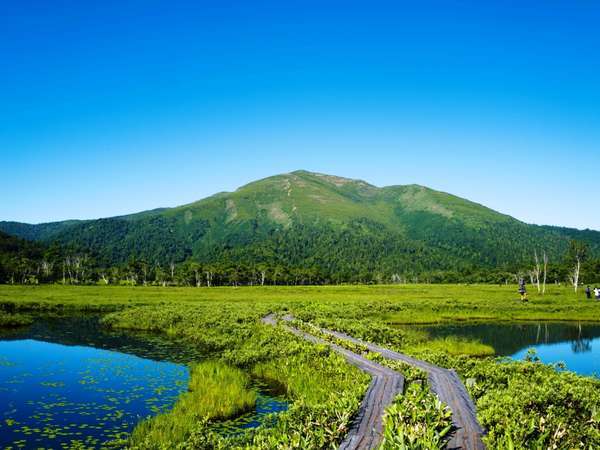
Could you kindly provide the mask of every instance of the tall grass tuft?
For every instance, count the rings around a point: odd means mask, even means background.
[[[466,355],[476,357],[492,356],[496,353],[494,349],[491,345],[484,344],[477,340],[468,339],[457,336],[448,336],[441,338],[433,339],[415,346],[409,349],[416,352],[427,351],[434,351],[445,352],[451,355]]]
[[[195,365],[192,369],[188,392],[180,396],[172,411],[154,417],[146,420],[137,425],[131,436],[129,445],[133,448],[161,448],[160,443],[171,443],[174,447],[178,443],[184,442],[189,436],[190,431],[194,429],[198,423],[205,421],[226,419],[234,417],[253,408],[256,402],[256,392],[248,387],[250,382],[249,376],[239,369],[216,361],[208,361]]]

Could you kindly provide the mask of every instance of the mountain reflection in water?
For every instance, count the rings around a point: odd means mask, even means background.
[[[515,359],[523,359],[529,348],[534,348],[539,358],[546,363],[564,362],[568,369],[584,375],[600,374],[600,324],[594,323],[559,322],[519,323],[512,322],[508,323],[459,323],[425,326],[417,327],[427,332],[432,339],[453,336],[476,340],[493,347],[499,356],[509,356]]]

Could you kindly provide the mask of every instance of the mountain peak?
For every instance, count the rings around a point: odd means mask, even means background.
[[[359,179],[355,179],[333,175],[316,172],[313,172],[305,170],[297,170],[290,173],[292,175],[303,177],[308,177],[319,180],[327,182],[336,186],[340,187],[351,184],[358,185],[375,188],[375,186],[370,184],[363,180]]]
[[[70,247],[86,249],[105,264],[122,264],[134,255],[150,261],[182,261],[187,258],[203,261],[230,260],[252,264],[272,258],[282,264],[309,267],[316,261],[334,271],[362,270],[415,271],[454,268],[460,266],[498,266],[528,260],[533,248],[545,249],[552,258],[559,258],[567,248],[569,239],[577,237],[589,243],[592,252],[600,252],[600,233],[528,225],[471,201],[415,184],[378,187],[361,180],[302,170],[297,170],[251,182],[232,192],[225,192],[185,205],[96,221],[64,222],[35,225],[0,222],[0,230],[27,239],[62,243]]]

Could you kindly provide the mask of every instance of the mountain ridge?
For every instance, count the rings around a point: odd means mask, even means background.
[[[188,204],[99,219],[62,221],[35,225],[13,222],[0,222],[0,231],[25,239],[49,243],[55,241],[70,248],[91,252],[102,265],[122,264],[133,257],[163,264],[191,259],[206,262],[225,260],[247,264],[274,262],[283,266],[308,267],[317,265],[331,271],[386,271],[465,270],[471,267],[503,267],[518,264],[531,258],[534,250],[547,251],[553,259],[562,258],[571,239],[580,239],[588,244],[593,255],[600,254],[600,232],[559,227],[532,225],[463,198],[415,184],[378,187],[362,180],[300,170],[252,181],[231,192],[221,192]]]
[[[269,179],[283,177],[291,175],[300,175],[304,174],[326,178],[336,179],[363,184],[372,188],[380,190],[409,189],[408,188],[424,190],[457,198],[468,202],[476,206],[482,207],[500,215],[502,215],[525,224],[543,227],[554,227],[580,231],[599,231],[587,228],[581,229],[564,226],[545,224],[535,224],[522,221],[511,216],[488,207],[481,203],[471,201],[447,192],[438,190],[422,185],[414,183],[404,185],[400,184],[383,186],[380,187],[369,183],[364,180],[343,177],[304,170],[297,170],[290,172],[271,176],[250,182],[232,191],[220,191],[207,197],[192,202],[170,207],[161,207],[124,214],[87,219],[78,219],[74,218],[55,221],[50,221],[35,223],[5,220],[0,222],[2,229],[10,226],[6,224],[22,225],[30,227],[44,227],[66,225],[110,219],[125,219],[130,220],[139,217],[176,209],[192,206],[209,199],[233,194],[245,188]]]

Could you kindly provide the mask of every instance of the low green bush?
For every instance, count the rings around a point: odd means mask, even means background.
[[[425,383],[409,383],[405,392],[397,397],[394,403],[386,409],[384,417],[384,438],[380,446],[380,450],[427,450],[442,449],[446,447],[446,440],[452,428],[451,412],[429,389]]]

